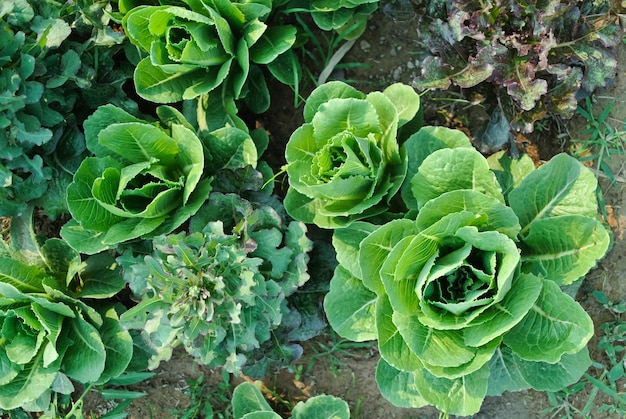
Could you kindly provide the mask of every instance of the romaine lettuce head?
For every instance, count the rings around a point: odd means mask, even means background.
[[[125,284],[113,257],[107,254],[95,255],[83,260],[78,253],[61,240],[52,238],[41,245],[30,242],[32,246],[0,256],[0,357],[0,409],[7,410],[22,408],[28,411],[42,411],[50,406],[52,393],[70,394],[75,390],[71,380],[85,384],[103,384],[123,373],[129,364],[133,353],[133,343],[130,334],[120,326],[117,307],[104,301],[119,292]],[[25,238],[12,236],[13,246],[18,245]]]
[[[308,99],[304,111],[305,123],[294,132],[286,146],[287,171],[290,185],[285,201],[285,207],[291,216],[301,221],[312,223],[324,228],[334,228],[347,225],[356,220],[369,218],[389,210],[391,199],[399,189],[405,176],[407,165],[406,159],[399,146],[398,128],[413,120],[419,109],[419,97],[411,87],[400,84],[393,85],[383,92],[374,92],[366,95],[342,82],[328,82],[314,90]]]
[[[106,105],[98,109],[85,123],[87,146],[95,156],[84,160],[74,175],[73,181],[67,189],[68,206],[73,218],[62,230],[62,236],[73,247],[83,253],[92,254],[138,237],[150,237],[170,232],[189,218],[206,199],[211,187],[211,179],[203,175],[205,162],[202,142],[186,123],[171,123],[168,127],[143,121],[112,105]]]
[[[315,23],[322,29],[327,31],[334,30],[347,39],[355,39],[362,35],[366,28],[368,17],[378,9],[378,0],[311,0],[311,14]]]
[[[593,323],[582,307],[559,287],[584,275],[608,249],[609,236],[595,216],[595,180],[581,164],[568,156],[557,156],[538,170],[524,159],[515,161],[501,155],[488,162],[480,153],[455,139],[445,138],[452,131],[428,128],[408,140],[405,148],[417,165],[408,182],[416,210],[407,218],[394,220],[380,227],[360,221],[334,232],[333,243],[339,261],[324,306],[331,326],[342,336],[357,341],[377,339],[381,356],[376,378],[383,395],[396,405],[414,407],[430,404],[449,414],[468,415],[478,412],[485,396],[532,387],[541,390],[557,390],[579,379],[590,363],[586,345],[593,334]],[[573,231],[570,223],[585,232]]]
[[[247,103],[257,112],[264,112],[269,105],[269,92],[262,72],[258,66],[268,64],[290,49],[296,38],[296,29],[291,26],[269,26],[264,23],[272,9],[270,1],[222,1],[201,0],[188,3],[188,7],[170,5],[163,1],[161,6],[140,6],[132,8],[124,17],[122,23],[131,42],[149,54],[139,62],[134,74],[134,80],[138,94],[148,100],[159,103],[169,103],[195,98],[221,87],[223,97],[237,99],[248,97]]]

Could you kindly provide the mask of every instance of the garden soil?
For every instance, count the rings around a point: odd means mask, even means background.
[[[331,394],[347,400],[355,417],[367,419],[390,418],[439,418],[435,408],[405,409],[394,407],[381,396],[375,382],[374,374],[379,355],[374,346],[341,352],[338,338],[325,334],[304,345],[304,355],[292,368],[279,371],[261,380],[275,397],[294,403],[319,394]],[[335,72],[332,76],[349,81],[363,91],[380,90],[394,82],[410,83],[417,74],[415,58],[417,35],[411,20],[396,20],[381,11],[372,17],[365,35],[358,40],[341,62],[357,64]],[[614,244],[606,257],[585,279],[579,291],[578,299],[592,317],[598,331],[589,345],[592,358],[600,362],[604,361],[596,348],[600,332],[599,325],[612,319],[610,314],[599,305],[592,296],[593,290],[601,290],[612,300],[626,299],[626,179],[625,161],[623,157],[610,162],[617,181],[612,185],[602,176],[600,182],[605,197],[609,223],[614,235]],[[131,419],[157,418],[179,418],[192,402],[190,382],[204,375],[203,390],[205,398],[218,396],[223,389],[221,371],[197,365],[181,350],[170,361],[162,363],[153,377],[129,389],[148,393],[145,397],[135,400],[127,411]],[[291,132],[302,123],[301,107],[294,110],[294,94],[288,89],[272,90],[272,109],[258,121],[273,135],[268,158],[277,171],[284,162],[282,152]],[[555,413],[545,393],[532,391],[505,393],[500,397],[488,397],[475,418],[509,418],[524,419],[550,417]],[[453,126],[479,124],[489,119],[484,104],[459,106],[452,91],[448,98],[442,97],[433,102],[437,108],[426,119],[427,123]],[[623,129],[626,118],[626,48],[622,45],[617,48],[620,67],[615,83],[594,96],[593,108],[598,112],[615,100],[611,116],[617,128]],[[568,151],[564,138],[583,138],[581,132],[585,127],[585,121],[575,117],[566,128],[533,136],[531,141],[536,147],[539,159],[546,160],[559,151]],[[93,392],[86,400],[85,413],[92,412],[92,417],[98,417],[113,407],[116,402],[101,400],[97,392]],[[580,407],[585,404],[592,389],[587,387],[568,402]],[[319,356],[320,348],[334,346],[336,350],[331,356]],[[601,392],[594,398],[596,407],[608,400]],[[616,417],[595,410],[591,414],[592,418]],[[248,378],[244,377],[231,377],[231,387]],[[222,399],[227,399],[229,394],[222,394]],[[588,373],[598,372],[591,367]],[[304,98],[309,92],[301,92]]]

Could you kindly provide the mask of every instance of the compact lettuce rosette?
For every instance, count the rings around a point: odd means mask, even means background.
[[[389,211],[391,199],[399,189],[405,177],[407,161],[399,146],[399,127],[411,126],[419,111],[419,97],[411,87],[400,84],[393,85],[382,92],[373,92],[366,95],[342,82],[328,82],[314,90],[308,99],[304,111],[305,123],[293,133],[286,147],[287,170],[290,186],[285,201],[285,207],[291,216],[303,222],[314,223],[323,228],[335,228],[345,226],[356,220],[364,219]]]
[[[596,217],[595,176],[575,159],[561,154],[537,170],[527,157],[515,161],[501,154],[487,160],[466,141],[461,142],[457,133],[447,129],[426,127],[406,141],[406,150],[413,164],[405,187],[412,199],[406,206],[417,208],[406,217],[379,226],[362,222],[335,231],[333,241],[339,263],[324,304],[331,325],[341,336],[358,341],[377,339],[381,356],[376,378],[383,395],[398,406],[417,407],[430,404],[447,413],[468,416],[478,411],[485,396],[528,388],[555,391],[578,380],[591,363],[586,346],[593,333],[593,323],[583,308],[560,288],[584,276],[607,251],[610,236]]]

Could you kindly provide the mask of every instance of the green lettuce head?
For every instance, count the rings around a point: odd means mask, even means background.
[[[32,227],[32,209],[22,217],[12,217],[10,245],[0,240],[0,388],[0,407],[2,411],[20,408],[29,411],[42,411],[48,408],[56,393],[70,395],[75,391],[74,381],[86,386],[90,384],[103,384],[125,372],[133,355],[133,341],[128,331],[122,329],[118,315],[124,308],[109,302],[126,285],[112,255],[104,253],[84,258],[61,239],[51,238],[41,244]]]
[[[406,159],[400,148],[398,128],[411,125],[419,110],[419,97],[411,87],[400,84],[393,85],[382,92],[373,92],[366,95],[342,82],[334,81],[325,84],[314,90],[308,99],[304,111],[305,123],[293,133],[286,147],[287,170],[290,186],[285,201],[285,207],[291,216],[303,222],[314,223],[323,228],[335,228],[345,226],[356,220],[364,219],[389,211],[391,199],[399,189],[405,176],[407,165]]]
[[[235,99],[244,99],[254,112],[264,112],[269,105],[269,92],[260,65],[268,65],[284,52],[288,51],[295,42],[296,29],[291,26],[269,26],[264,23],[272,9],[271,0],[241,1],[195,0],[186,2],[188,7],[168,5],[164,0],[162,6],[139,6],[130,9],[124,17],[122,23],[131,42],[149,54],[138,63],[134,76],[135,85],[139,95],[148,100],[159,103],[169,103],[192,99],[220,88],[222,96]]]
[[[380,227],[362,221],[335,231],[333,241],[339,262],[324,304],[330,324],[340,335],[356,341],[377,339],[381,357],[375,376],[382,394],[395,404],[405,407],[433,405],[446,413],[465,416],[478,412],[485,396],[529,388],[555,391],[578,380],[591,363],[586,346],[593,333],[593,324],[585,310],[560,288],[584,276],[607,251],[610,236],[596,217],[595,178],[591,172],[570,156],[559,155],[537,170],[528,157],[515,161],[501,154],[487,160],[454,130],[426,127],[406,141],[406,150],[417,170],[410,170],[408,184],[413,200],[406,205],[418,207],[413,217],[394,220]]]

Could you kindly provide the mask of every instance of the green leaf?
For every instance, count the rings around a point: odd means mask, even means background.
[[[546,277],[560,285],[567,285],[581,278],[595,266],[598,260],[606,254],[610,243],[610,236],[600,221],[593,218],[576,214],[551,217],[536,220],[531,224],[527,234],[522,240],[522,270]]]
[[[438,378],[431,374],[425,369],[416,370],[414,373],[415,384],[419,392],[428,403],[449,414],[453,414],[462,416],[473,415],[479,411],[487,391],[487,386],[489,374],[489,368],[486,363],[482,368],[472,373],[456,379],[452,380],[444,378]]]
[[[292,411],[292,418],[297,419],[350,419],[350,410],[348,405],[345,401],[333,396],[325,395],[318,395],[310,398],[304,402],[298,402]]]
[[[313,90],[306,102],[303,113],[305,122],[307,123],[311,123],[320,106],[332,99],[339,98],[347,98],[364,99],[365,95],[353,87],[341,81],[330,81],[320,86]]]
[[[400,127],[408,123],[414,119],[418,112],[421,106],[420,97],[412,87],[401,83],[395,83],[388,87],[383,92],[383,94],[388,97],[395,106],[398,116],[398,126]]]
[[[522,320],[504,336],[504,342],[517,355],[525,360],[552,363],[558,362],[564,354],[570,354],[578,352],[585,346],[593,334],[593,324],[587,312],[575,301],[561,290],[555,282],[544,279],[541,293],[529,312]]]
[[[541,391],[558,391],[566,387],[579,381],[591,364],[588,349],[584,347],[580,351],[572,354],[564,354],[557,363],[536,362],[524,360],[518,357],[513,354],[514,366],[519,372],[522,377],[535,389]]]
[[[521,234],[526,235],[532,223],[536,220],[563,215],[570,215],[577,214],[595,218],[597,211],[597,204],[595,197],[597,182],[592,172],[571,156],[562,153],[555,156],[547,163],[526,176],[517,187],[509,193],[509,205],[516,213],[522,227]],[[550,182],[545,181],[550,178]]]
[[[361,269],[359,263],[359,245],[367,236],[375,230],[378,226],[364,222],[354,222],[349,227],[336,229],[333,234],[332,240],[332,244],[336,252],[336,258],[340,265],[357,278],[362,278]]]
[[[129,332],[121,327],[119,318],[114,308],[109,308],[102,313],[103,323],[99,330],[100,335],[105,348],[106,356],[104,369],[97,382],[99,384],[103,384],[116,377],[122,374],[126,369],[131,360],[133,353],[133,341]]]
[[[528,274],[522,274],[517,276],[513,281],[511,287],[506,293],[501,301],[496,302],[488,308],[477,317],[474,322],[463,329],[464,340],[467,345],[474,346],[480,346],[502,335],[508,331],[522,320],[531,308],[538,298],[542,288],[542,282],[541,278]]]
[[[330,290],[324,300],[324,308],[329,322],[335,331],[343,337],[358,342],[376,339],[376,295],[363,286],[360,280],[351,276],[349,272],[338,265],[330,284]]]
[[[105,348],[97,329],[92,325],[80,317],[76,317],[73,321],[67,323],[63,334],[63,338],[67,342],[72,342],[67,354],[63,359],[63,371],[70,377],[80,382],[85,383],[94,382],[98,380],[104,369],[105,365],[106,353]]]
[[[125,123],[117,123],[109,126],[101,131],[98,138],[100,144],[130,163],[138,163],[150,161],[156,159],[161,164],[169,166],[173,165],[175,157],[181,152],[178,142],[157,127],[141,122],[129,122]]]
[[[290,49],[296,40],[296,28],[292,26],[269,26],[262,36],[255,44],[250,47],[250,57],[251,61],[257,64],[268,64],[275,60],[281,54]]]
[[[324,144],[335,135],[343,131],[347,131],[358,137],[365,138],[371,133],[376,133],[381,134],[381,130],[379,118],[375,107],[367,101],[351,98],[344,99],[331,99],[319,107],[311,122],[313,126],[313,136],[319,147]]]
[[[477,150],[469,148],[455,148],[453,149],[441,149],[434,152],[425,159],[411,180],[411,190],[416,200],[419,208],[423,207],[428,201],[437,197],[446,192],[462,189],[474,190],[495,198],[504,203],[504,199],[498,184],[485,159]]]
[[[519,391],[530,388],[530,384],[526,382],[515,362],[518,358],[505,346],[498,348],[489,363],[489,378],[487,396],[500,396],[503,392],[507,391],[511,392],[515,391]],[[544,378],[544,372],[539,375]]]
[[[393,322],[393,310],[386,295],[378,297],[376,308],[376,328],[378,335],[378,346],[381,357],[391,366],[402,371],[412,371],[423,367],[419,357],[414,353],[411,350]]]
[[[70,219],[61,229],[61,237],[75,250],[88,255],[92,255],[108,249],[110,246],[103,243],[105,233],[98,231],[83,228],[75,219]]]
[[[493,231],[497,231],[515,240],[521,228],[516,215],[511,209],[496,198],[477,191],[469,190],[456,190],[444,193],[438,197],[430,200],[422,207],[416,218],[416,224],[419,229],[424,229],[434,224],[446,215],[465,211],[474,213],[478,219],[473,223],[479,230],[483,231],[488,230]]]
[[[135,70],[134,75],[134,80],[137,92],[142,98],[158,103],[173,103],[199,96],[201,94],[207,93],[217,86],[221,81],[215,77],[219,70],[215,68],[213,77],[203,68],[197,68],[185,71],[181,70],[173,73],[169,73],[165,71],[160,67],[152,64],[149,57],[140,61]],[[194,86],[194,95],[184,93],[192,86]],[[213,79],[211,82],[206,81]]]
[[[392,221],[374,231],[367,237],[362,242],[360,246],[359,261],[363,278],[363,284],[369,289],[379,295],[385,294],[385,290],[379,274],[380,270],[393,247],[402,239],[418,232],[415,222],[405,219]]]
[[[256,147],[250,135],[246,131],[231,127],[224,127],[211,132],[202,136],[202,142],[204,146],[206,162],[205,164],[208,169],[214,171],[221,168],[234,170],[249,165],[255,168],[258,160],[258,155]]]
[[[12,285],[20,291],[26,293],[43,292],[42,281],[46,273],[41,269],[37,267],[24,264],[10,257],[0,256],[0,281],[7,283]]]
[[[421,360],[433,366],[448,367],[457,367],[461,365],[466,364],[474,358],[477,349],[465,345],[462,332],[455,330],[438,330],[424,326],[419,320],[417,315],[404,315],[395,310],[393,313],[393,323],[397,326],[400,333],[410,349]]]
[[[419,408],[430,404],[421,397],[416,385],[415,385],[413,372],[401,371],[395,368],[381,358],[378,363],[376,369],[375,378],[381,393],[387,400],[395,406],[405,408]]]
[[[418,132],[410,136],[402,146],[406,151],[408,163],[406,178],[401,188],[402,198],[409,209],[418,209],[417,202],[411,191],[411,180],[418,170],[424,159],[435,151],[444,148],[455,148],[460,147],[471,148],[472,146],[467,136],[462,131],[441,127],[427,126],[421,128]]]
[[[52,364],[47,367],[43,367],[42,363],[43,351],[40,351],[35,360],[24,367],[17,376],[8,383],[0,386],[0,408],[6,410],[11,410],[22,406],[36,399],[50,388],[58,372],[59,366],[58,362]]]
[[[232,395],[232,399],[233,415],[235,419],[243,418],[247,414],[252,412],[265,411],[272,412],[271,408],[257,387],[251,383],[247,382],[243,382],[236,387]]]
[[[102,175],[108,168],[121,168],[121,164],[109,157],[102,158],[92,157],[84,159],[74,176],[74,182],[68,186],[67,193],[68,206],[71,213],[75,219],[80,220],[80,224],[83,228],[91,230],[105,231],[111,225],[122,220],[122,218],[113,214],[104,208],[93,195],[91,188],[96,179]]]
[[[103,253],[87,258],[83,265],[78,267],[82,283],[79,290],[78,298],[89,298],[100,299],[112,297],[120,291],[126,284],[121,274],[120,268],[109,254]]]
[[[100,145],[98,139],[100,132],[111,125],[119,123],[136,122],[141,122],[141,120],[133,116],[124,110],[111,104],[107,104],[99,107],[96,111],[85,120],[84,124],[85,138],[88,149],[97,156],[103,157],[110,154],[109,149]]]
[[[535,170],[534,162],[527,154],[523,154],[519,159],[513,159],[509,157],[506,151],[500,151],[488,157],[487,159],[490,169],[494,172],[506,198],[509,192],[513,189],[517,187],[526,176]]]

